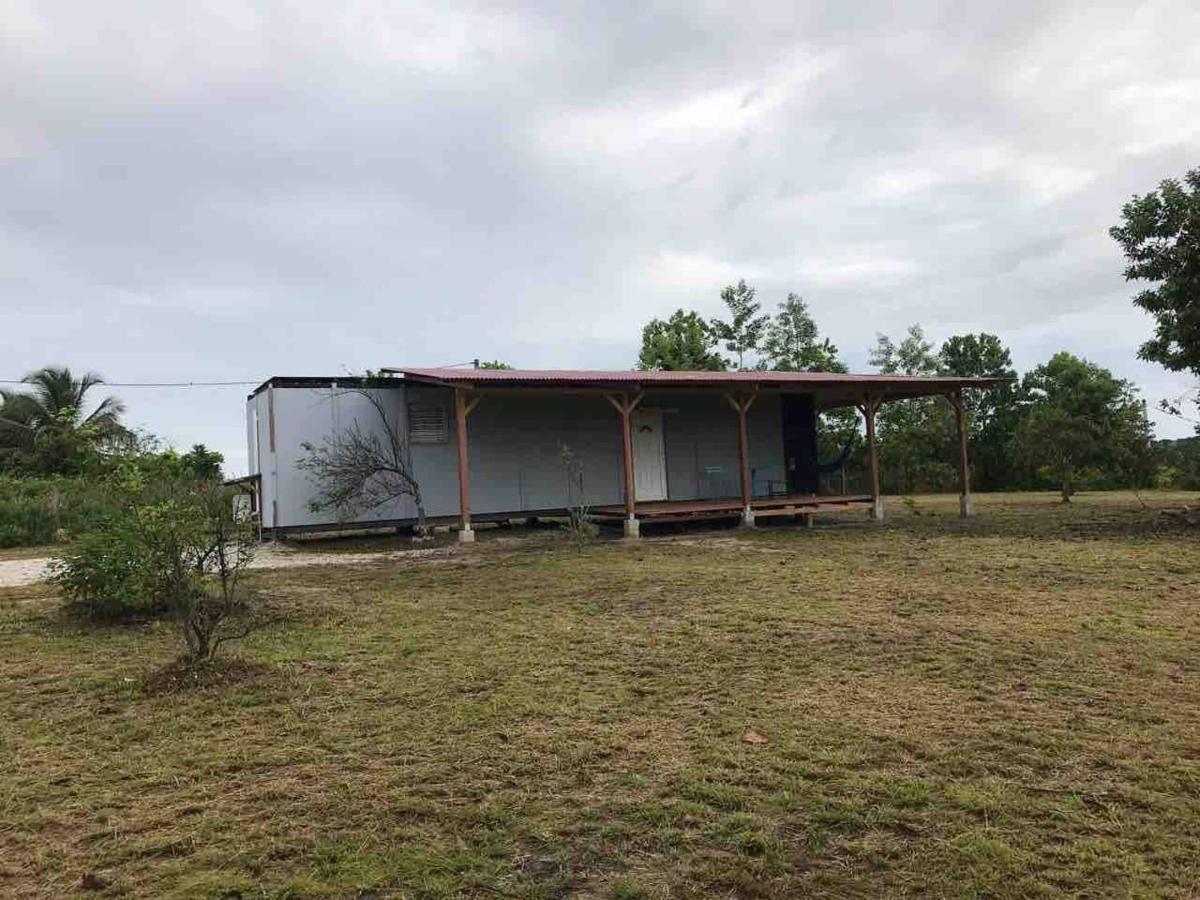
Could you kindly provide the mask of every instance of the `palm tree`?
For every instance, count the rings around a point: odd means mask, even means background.
[[[104,382],[98,374],[89,372],[76,380],[69,368],[48,366],[28,374],[22,380],[30,389],[24,392],[0,391],[0,446],[11,459],[20,456],[46,457],[37,460],[39,467],[52,471],[61,471],[74,463],[77,449],[82,446],[96,447],[126,433],[119,419],[125,405],[115,396],[106,396],[87,413],[89,391]]]
[[[92,428],[97,431],[110,431],[119,427],[119,417],[125,408],[123,403],[114,396],[107,396],[85,417],[83,412],[87,405],[87,395],[91,389],[104,383],[98,374],[89,371],[76,381],[69,368],[48,366],[24,376],[22,381],[33,389],[27,395],[33,403],[33,422],[35,429],[48,427],[55,423],[65,424],[75,429]]]

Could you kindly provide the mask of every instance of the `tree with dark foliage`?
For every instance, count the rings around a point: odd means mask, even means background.
[[[877,415],[879,450],[884,490],[905,493],[927,490],[944,490],[955,480],[954,456],[948,452],[954,433],[953,416],[946,403],[937,397],[922,397],[884,404]],[[927,340],[921,325],[913,324],[898,344],[886,335],[880,334],[868,358],[881,374],[917,376],[937,375],[940,368],[940,361],[933,343]]]
[[[1173,179],[1164,180],[1157,190],[1141,196],[1136,195],[1122,207],[1122,224],[1110,229],[1110,235],[1122,246],[1127,262],[1124,273],[1127,281],[1145,282],[1148,286],[1133,298],[1135,304],[1151,314],[1155,321],[1155,335],[1140,346],[1139,356],[1173,371],[1188,371],[1200,378],[1200,167],[1187,172],[1183,182]],[[1180,416],[1182,401],[1163,400],[1161,408]],[[1193,392],[1192,397],[1200,407],[1200,392]]]
[[[1021,418],[1021,392],[1009,350],[996,335],[982,333],[953,336],[943,343],[938,354],[940,373],[964,377],[994,377],[1010,379],[1008,383],[991,387],[987,390],[964,392],[971,449],[972,483],[981,490],[995,490],[1013,486],[1021,476],[1011,451],[1011,442]],[[945,452],[952,455],[955,451],[951,448]]]
[[[203,444],[194,444],[190,450],[179,458],[179,462],[184,472],[197,479],[206,480],[220,480],[222,476],[221,467],[224,461],[224,456],[220,452],[210,450]]]
[[[685,371],[708,370],[722,370],[726,368],[725,360],[715,350],[716,340],[707,322],[695,312],[678,309],[667,320],[653,319],[643,328],[641,349],[637,365],[639,370]]]
[[[1070,502],[1082,479],[1119,476],[1124,482],[1136,485],[1148,481],[1153,460],[1150,428],[1143,405],[1131,384],[1099,366],[1062,351],[1025,376],[1023,387],[1030,399],[1027,410],[1018,432],[1017,449],[1037,470],[1041,476],[1058,483],[1063,503]]]
[[[1182,184],[1173,178],[1164,180],[1157,191],[1133,198],[1122,207],[1123,223],[1110,229],[1110,234],[1122,247],[1128,263],[1124,273],[1127,281],[1147,281],[1150,285],[1134,297],[1134,303],[1154,316],[1156,327],[1155,336],[1141,346],[1139,354],[1143,359],[1159,363],[1172,371],[1189,371],[1200,375],[1200,168],[1188,171]]]
[[[781,371],[846,373],[849,369],[838,359],[838,350],[828,338],[821,340],[817,325],[802,297],[790,292],[766,327],[761,350],[770,369]]]

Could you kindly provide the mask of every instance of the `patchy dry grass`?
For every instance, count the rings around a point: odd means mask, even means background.
[[[238,677],[166,693],[147,689],[147,675],[171,661],[174,635],[164,623],[95,630],[62,619],[43,586],[0,591],[0,895],[57,896],[75,890],[85,872],[101,873],[109,895],[226,896],[552,897],[1196,896],[1200,880],[1200,535],[1162,521],[1153,508],[1178,501],[1156,493],[1145,510],[1132,495],[1085,496],[1065,510],[1045,495],[981,497],[976,521],[953,518],[954,498],[922,498],[883,527],[777,528],[596,545],[580,555],[555,542],[482,544],[452,559],[260,572],[253,577],[289,617],[243,644]]]

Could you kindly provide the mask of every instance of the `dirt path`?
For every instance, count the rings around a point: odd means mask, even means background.
[[[4,561],[0,561],[0,587],[20,586],[30,584],[42,579],[45,575],[48,559],[42,558],[32,558]]]
[[[256,569],[277,569],[308,566],[355,565],[393,559],[407,559],[450,556],[457,552],[457,547],[440,547],[395,551],[365,552],[306,552],[271,546],[261,548],[249,567]],[[0,560],[0,587],[12,587],[32,584],[46,577],[50,558],[44,557],[13,560]]]

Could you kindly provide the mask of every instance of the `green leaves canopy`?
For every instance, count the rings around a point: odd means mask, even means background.
[[[1135,296],[1133,302],[1155,318],[1155,336],[1141,345],[1139,355],[1145,360],[1156,362],[1173,371],[1190,371],[1200,376],[1200,168],[1189,170],[1182,184],[1174,179],[1163,180],[1158,190],[1142,196],[1135,196],[1122,207],[1122,224],[1110,229],[1110,235],[1121,245],[1128,263],[1124,273],[1127,281],[1144,281],[1152,285]]]
[[[1143,406],[1130,382],[1114,377],[1110,371],[1063,351],[1025,376],[1023,387],[1030,401],[1018,431],[1018,446],[1025,459],[1058,481],[1064,502],[1069,500],[1081,478],[1097,472],[1121,475],[1134,484],[1144,481],[1152,461],[1150,428]]]
[[[806,302],[797,294],[789,293],[767,326],[762,348],[767,363],[770,368],[779,371],[828,372],[844,373],[849,370],[838,358],[838,349],[827,339],[821,340],[816,323],[809,311]]]
[[[745,370],[745,354],[757,349],[761,338],[769,322],[769,316],[759,316],[760,304],[755,301],[756,289],[748,286],[744,280],[739,280],[738,284],[725,287],[721,293],[721,298],[729,311],[730,319],[726,321],[715,318],[709,323],[710,332],[719,340],[724,342],[725,349],[737,355],[736,362],[738,370]]]
[[[725,360],[715,350],[715,339],[708,325],[697,313],[678,309],[667,320],[653,319],[642,329],[642,345],[637,364],[637,369],[672,371],[707,370],[719,371],[726,368]]]
[[[68,368],[49,366],[29,374],[22,381],[28,388],[23,391],[0,391],[0,464],[9,468],[27,468],[50,474],[79,472],[104,445],[128,435],[119,420],[125,406],[115,396],[104,397],[87,413],[92,390],[103,382],[99,375],[90,372],[76,378]]]

